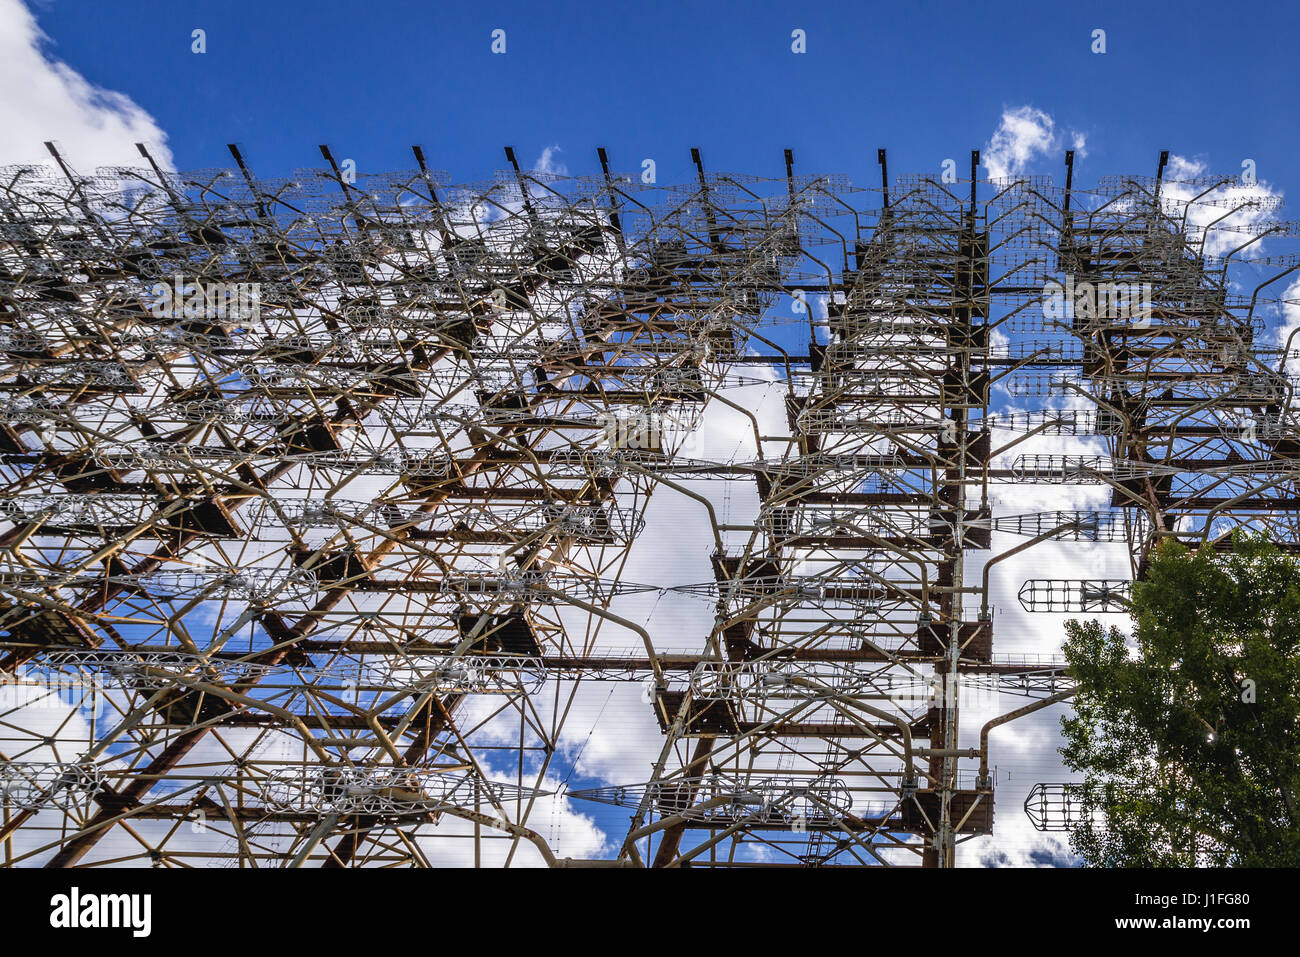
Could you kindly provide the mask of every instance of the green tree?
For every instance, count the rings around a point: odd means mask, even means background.
[[[1195,552],[1170,539],[1158,546],[1145,580],[1133,585],[1132,638],[1095,621],[1068,623],[1065,655],[1078,685],[1073,717],[1061,718],[1066,743],[1060,750],[1067,767],[1085,776],[1076,796],[1086,813],[1072,828],[1071,844],[1088,866],[1297,866],[1300,856],[1300,563],[1263,538],[1238,536],[1230,553]]]

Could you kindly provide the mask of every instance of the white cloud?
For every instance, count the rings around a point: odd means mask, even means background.
[[[1173,154],[1167,165],[1161,198],[1167,213],[1175,217],[1186,215],[1189,238],[1195,241],[1204,236],[1204,252],[1208,258],[1221,257],[1249,240],[1254,231],[1266,229],[1281,201],[1281,191],[1262,180],[1251,183],[1225,177],[1222,185],[1207,191],[1207,180],[1212,180],[1206,162]],[[1266,241],[1262,240],[1252,244],[1233,258],[1261,255]]]
[[[533,802],[530,812],[522,823],[539,835],[557,858],[592,859],[610,856],[613,849],[610,839],[596,824],[593,818],[576,809],[572,802],[563,792],[563,783],[551,776],[539,783],[543,790],[561,792],[538,796]],[[419,829],[417,840],[430,865],[436,867],[468,867],[474,865],[474,822],[446,813],[435,826]],[[545,863],[535,845],[526,840],[516,840],[504,830],[481,828],[481,864],[485,867],[504,867],[508,859],[514,867],[540,867]],[[505,783],[513,783],[509,774],[488,775]],[[478,810],[495,818],[495,810],[485,805]],[[507,809],[512,822],[514,818],[511,804]]]
[[[1285,361],[1288,371],[1295,372],[1295,365],[1290,361],[1292,355],[1300,349],[1300,335],[1293,341],[1291,337],[1300,327],[1300,277],[1287,286],[1282,295],[1280,324],[1276,336],[1279,347],[1289,347]]]
[[[1036,158],[1053,153],[1062,148],[1066,135],[1058,132],[1053,115],[1030,105],[1004,108],[998,127],[981,152],[981,158],[991,180],[999,180],[1015,177],[1023,173]],[[1068,134],[1070,145],[1081,158],[1086,155],[1086,134],[1071,130]]]
[[[1056,142],[1055,123],[1051,115],[1034,107],[1027,105],[1004,109],[999,125],[981,153],[981,157],[991,179],[997,180],[1019,175],[1036,156],[1050,152]]]
[[[567,167],[556,159],[556,154],[564,152],[558,144],[553,144],[545,148],[540,155],[534,165],[534,171],[559,175],[567,175],[568,171]]]
[[[49,40],[21,0],[0,0],[0,86],[10,92],[0,100],[0,164],[44,164],[52,161],[43,144],[54,140],[70,166],[83,172],[110,165],[139,166],[143,162],[134,144],[146,143],[155,159],[164,167],[172,166],[172,156],[166,145],[167,138],[152,116],[126,95],[93,85],[73,68],[48,54]]]

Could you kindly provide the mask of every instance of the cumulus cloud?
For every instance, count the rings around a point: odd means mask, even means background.
[[[1235,264],[1272,255],[1268,233],[1275,226],[1279,226],[1278,214],[1283,198],[1282,190],[1262,179],[1233,176],[1214,176],[1206,160],[1173,155],[1167,164],[1161,198],[1166,214],[1175,219],[1185,219],[1190,243],[1195,251],[1203,252],[1211,272],[1231,253],[1228,263]],[[1300,278],[1283,287],[1279,283],[1262,291],[1255,317],[1273,321],[1270,340],[1282,347],[1300,326]],[[1264,272],[1246,272],[1244,281],[1235,268],[1228,269],[1229,284],[1249,298],[1252,286],[1271,274]],[[1288,356],[1285,369],[1294,373],[1297,364]],[[1298,344],[1292,341],[1292,353]]]
[[[143,141],[161,165],[172,166],[166,135],[149,113],[122,93],[95,86],[69,65],[53,57],[49,51],[50,41],[21,0],[0,0],[0,86],[12,92],[0,101],[0,164],[45,164],[51,159],[43,144],[54,140],[72,167],[87,171],[99,166],[120,165],[137,166],[142,162],[134,144]]]
[[[568,170],[566,165],[558,161],[557,154],[563,151],[557,143],[544,148],[534,165],[534,171],[559,175],[566,175]]]
[[[1054,118],[1045,111],[1029,105],[1004,108],[998,127],[981,152],[981,158],[991,180],[998,180],[1019,176],[1038,157],[1052,153],[1062,148],[1067,136],[1073,150],[1081,156],[1086,156],[1086,135],[1076,131],[1058,132]]]
[[[1186,215],[1189,237],[1194,241],[1202,239],[1206,258],[1220,257],[1247,241],[1254,232],[1265,230],[1281,204],[1282,192],[1261,179],[1247,183],[1238,177],[1220,177],[1218,186],[1205,161],[1173,154],[1168,163],[1161,198],[1166,212],[1175,217]],[[1259,240],[1238,256],[1261,255],[1266,241]]]
[[[558,858],[591,859],[609,856],[613,849],[610,839],[597,825],[593,818],[579,811],[564,793],[563,782],[548,776],[539,783],[543,790],[558,792],[537,796],[532,804],[531,811],[522,823],[540,836]],[[430,865],[437,867],[467,867],[475,865],[474,822],[446,813],[435,826],[420,828],[416,838]],[[508,863],[520,867],[540,867],[545,863],[536,846],[526,840],[517,840],[505,830],[481,829],[480,862],[483,867],[502,867]],[[504,783],[512,783],[509,774],[488,775]],[[493,810],[485,806],[479,810],[495,817]]]
[[[1300,335],[1293,341],[1291,336],[1300,326],[1300,279],[1295,279],[1286,289],[1282,295],[1280,324],[1275,335],[1280,346],[1289,347],[1285,362],[1288,371],[1295,372],[1295,365],[1292,361],[1292,356],[1300,347]]]

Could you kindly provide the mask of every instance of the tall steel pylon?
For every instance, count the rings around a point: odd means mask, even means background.
[[[955,865],[958,845],[992,833],[994,796],[988,734],[1001,723],[1070,695],[1062,661],[995,655],[990,579],[1000,560],[1044,540],[1126,542],[1136,576],[1159,536],[1222,540],[1226,527],[1254,523],[1292,542],[1294,429],[1284,351],[1256,345],[1264,297],[1230,292],[1229,265],[1290,271],[1294,259],[1244,254],[1265,231],[1290,236],[1287,224],[1206,223],[1200,212],[1235,196],[1225,182],[1118,178],[1084,191],[1033,177],[996,182],[948,177],[906,177],[866,190],[829,175],[768,179],[707,172],[697,151],[692,182],[661,187],[610,172],[576,178],[510,168],[487,182],[454,187],[415,150],[415,170],[365,176],[345,171],[323,147],[324,167],[281,180],[255,177],[237,149],[234,169],[175,173],[159,169],[142,146],[142,168],[77,173],[51,148],[55,166],[1,171],[0,274],[0,603],[2,847],[8,865],[344,866],[483,862],[486,846],[562,865],[536,809],[553,800],[627,808],[607,858],[632,866]],[[663,736],[644,780],[558,788],[576,759],[562,747],[566,723],[595,688],[639,682]],[[711,549],[713,581],[632,582],[626,573],[652,492],[663,488],[701,508],[697,547]],[[751,408],[752,456],[682,451],[705,415],[751,384],[781,391],[788,430],[773,436]],[[994,508],[991,486],[1003,482],[1107,482],[1112,508],[1026,515]],[[1121,608],[1127,581],[1029,580],[1020,595],[1029,611]],[[696,635],[668,635],[628,603],[656,593],[706,601],[713,617]],[[1104,439],[1095,455],[1020,456],[1020,443],[1048,434]],[[961,725],[959,704],[973,694],[1035,699],[979,727]],[[755,489],[755,514],[720,518],[711,495],[718,487]],[[1073,398],[1031,410],[998,408],[1002,392]],[[1248,230],[1226,259],[1212,254],[1225,227]]]

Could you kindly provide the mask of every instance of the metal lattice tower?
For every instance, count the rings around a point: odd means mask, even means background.
[[[76,174],[52,148],[57,167],[0,169],[0,528],[1,770],[5,863],[57,867],[104,861],[235,866],[427,864],[445,821],[471,824],[475,858],[491,836],[559,861],[532,819],[574,700],[595,682],[642,682],[664,738],[647,780],[567,791],[566,797],[627,808],[632,820],[612,858],[637,866],[775,863],[954,865],[957,845],[993,831],[989,731],[1071,693],[1062,661],[995,656],[990,574],[997,562],[1043,540],[1126,543],[1136,577],[1160,535],[1220,542],[1231,528],[1253,524],[1294,545],[1296,431],[1284,350],[1258,347],[1260,288],[1244,298],[1228,280],[1230,263],[1289,272],[1298,260],[1241,256],[1254,239],[1294,231],[1270,220],[1222,259],[1207,254],[1200,209],[1224,200],[1226,182],[1123,178],[1078,192],[1037,178],[1004,182],[968,181],[904,178],[869,191],[825,175],[774,179],[706,173],[684,186],[654,187],[612,173],[568,178],[511,168],[488,182],[453,187],[416,152],[417,170],[354,178],[333,161],[285,180],[255,178],[235,148],[235,170],[161,171],[141,147],[144,167]],[[761,504],[749,522],[720,521],[710,505],[713,581],[632,583],[624,573],[652,492],[663,486],[697,499],[719,483],[751,485]],[[685,456],[682,443],[728,388],[773,382],[784,391],[788,435],[755,435],[753,459]],[[998,483],[1106,483],[1113,491],[1110,509],[995,515],[989,488]],[[682,651],[619,608],[636,595],[673,592],[710,602],[715,620]],[[1085,612],[1123,608],[1129,581],[1082,579],[1025,581],[1019,595],[1025,609]],[[969,734],[958,707],[972,688],[1036,699]],[[1096,437],[1105,453],[1020,456],[1019,443],[1042,434]],[[989,409],[996,388],[1043,399],[1036,410]],[[1054,314],[1044,288],[1068,276],[1071,307]],[[1024,541],[995,555],[995,531]],[[1107,290],[1077,307],[1075,289]]]

